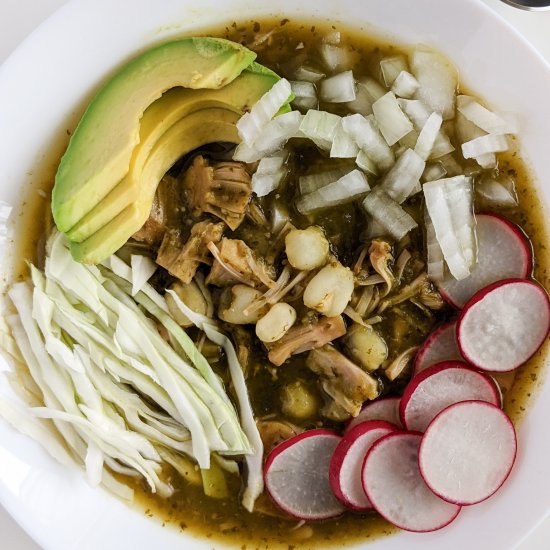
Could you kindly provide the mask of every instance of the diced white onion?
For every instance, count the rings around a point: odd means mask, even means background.
[[[509,147],[508,141],[505,135],[487,134],[487,135],[479,137],[462,144],[462,153],[465,159],[478,157],[487,153],[493,153],[507,151]]]
[[[455,279],[460,280],[468,276],[476,256],[476,242],[472,187],[470,178],[462,175],[425,183],[423,189],[427,209],[435,230],[436,236],[451,274]]]
[[[282,170],[273,174],[254,174],[252,180],[252,191],[259,197],[263,197],[275,191],[279,186],[286,174],[286,170]]]
[[[336,181],[351,171],[352,170],[343,168],[319,173],[300,176],[298,181],[299,191],[301,195],[305,195]]]
[[[319,49],[321,57],[326,67],[332,72],[350,69],[354,64],[355,59],[358,57],[357,53],[350,50],[344,47],[327,43],[321,44]]]
[[[398,76],[402,71],[407,71],[408,69],[406,60],[404,56],[399,55],[381,59],[380,66],[383,78],[385,83],[388,88],[392,88],[391,87]]]
[[[486,154],[479,155],[475,157],[476,162],[483,168],[488,169],[495,168],[497,163],[495,153],[484,153]]]
[[[295,97],[292,102],[294,106],[305,110],[317,108],[318,104],[316,89],[313,83],[306,81],[291,81],[290,84]]]
[[[445,263],[443,253],[437,239],[434,227],[428,212],[426,209],[424,215],[424,219],[426,230],[427,267],[428,276],[435,282],[440,282],[444,280],[445,276]]]
[[[376,163],[381,170],[388,170],[393,164],[395,159],[394,154],[381,134],[373,116],[364,117],[358,114],[354,114],[343,118],[342,123],[344,129],[355,141],[361,150],[365,152],[372,161]]]
[[[254,104],[249,112],[244,114],[236,124],[239,135],[242,141],[249,145],[254,144],[256,138],[262,134],[266,126],[288,100],[291,94],[291,84],[285,79],[281,79],[274,84],[271,89],[267,92]]]
[[[356,86],[352,70],[348,70],[337,74],[320,82],[320,91],[319,96],[322,101],[333,103],[342,103],[352,101],[356,99]]]
[[[325,35],[322,40],[326,43],[329,44],[336,45],[340,44],[341,38],[341,33],[338,31],[332,31]]]
[[[512,134],[518,132],[517,121],[509,114],[505,114],[501,115],[493,112],[483,106],[472,97],[465,95],[459,95],[457,98],[457,109],[470,121],[478,127],[488,133],[501,134]]]
[[[444,178],[447,173],[446,169],[441,162],[437,162],[433,163],[428,163],[424,171],[422,178],[424,182],[432,181]]]
[[[411,98],[416,92],[420,86],[416,78],[409,72],[404,70],[400,72],[393,83],[391,90],[395,95],[404,98]]]
[[[399,97],[398,102],[401,108],[411,121],[418,132],[421,132],[429,117],[433,111],[430,111],[422,101],[418,100],[411,100],[400,98]],[[430,157],[432,159],[439,158],[454,151],[455,149],[446,134],[441,129],[434,143]]]
[[[276,190],[280,185],[287,173],[284,164],[288,156],[287,150],[282,152],[272,157],[265,157],[260,160],[257,170],[253,175],[251,184],[252,190],[259,198],[267,195]]]
[[[406,200],[414,191],[418,184],[425,167],[425,162],[413,149],[407,149],[397,160],[395,164],[383,178],[380,185],[390,198],[400,204]]]
[[[343,129],[342,120],[340,120],[335,133],[330,153],[331,158],[354,158],[359,154],[359,149],[353,138]]]
[[[495,179],[491,177],[484,177],[475,186],[476,194],[482,199],[485,205],[498,208],[508,208],[518,206],[518,201],[513,179],[509,177]]]
[[[411,216],[398,204],[389,197],[379,185],[366,196],[363,201],[362,205],[365,210],[374,220],[378,224],[384,228],[388,234],[398,240],[402,239],[406,235],[418,225]]]
[[[339,116],[323,111],[313,110],[309,110],[302,119],[299,129],[304,135],[316,143],[317,146],[327,151],[331,149],[335,133],[341,119]]]
[[[294,76],[296,80],[301,81],[306,81],[314,83],[318,82],[326,76],[325,73],[313,67],[301,66],[294,72]]]
[[[407,134],[413,129],[413,125],[409,119],[402,111],[393,92],[389,92],[372,104],[373,113],[380,130],[386,141],[389,145],[393,145]]]
[[[442,122],[442,116],[438,113],[434,112],[429,116],[418,137],[415,147],[415,151],[422,159],[427,160],[430,156],[436,140],[441,128]]]
[[[276,117],[265,126],[260,136],[256,139],[255,143],[251,146],[243,142],[236,147],[233,156],[234,160],[245,162],[254,162],[279,150],[284,146],[289,139],[297,135],[303,116],[297,111],[291,111]]]
[[[296,207],[300,213],[307,214],[322,209],[348,203],[363,195],[369,191],[370,187],[364,174],[358,170],[353,170],[338,180],[299,198],[296,203]]]
[[[360,150],[356,158],[356,163],[359,168],[363,171],[374,176],[378,175],[377,166],[363,150]]]
[[[412,71],[419,83],[420,87],[417,92],[416,97],[421,100],[433,111],[440,113],[445,121],[454,117],[455,96],[458,83],[458,79],[456,70],[448,60],[439,53],[432,50],[418,48],[414,51],[411,57],[411,65]]]

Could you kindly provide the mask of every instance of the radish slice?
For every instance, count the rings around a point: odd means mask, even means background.
[[[359,413],[355,418],[351,419],[346,428],[345,433],[346,433],[362,422],[374,420],[382,420],[400,428],[402,427],[399,412],[400,397],[384,397],[368,402],[364,405]]]
[[[431,423],[422,440],[419,452],[419,463],[421,474],[427,484],[433,492],[448,502],[464,505],[471,505],[485,500],[500,488],[508,476],[515,460],[517,447],[516,435],[512,422],[502,410],[488,403],[480,401],[467,401],[452,405],[440,413]]]
[[[413,372],[413,377],[421,372],[428,367],[443,361],[463,360],[459,350],[456,338],[456,321],[452,321],[439,326],[426,340],[416,355]]]
[[[313,429],[305,432],[281,443],[269,454],[264,468],[265,486],[271,497],[280,508],[290,515],[302,520],[320,520],[338,516],[344,511],[344,507],[336,498],[332,492],[329,482],[329,464],[334,451],[341,439],[336,433],[325,429]]]
[[[505,372],[519,367],[536,353],[548,335],[550,328],[550,302],[546,291],[537,283],[523,279],[508,279],[493,284],[483,289],[473,296],[463,309],[457,325],[457,335],[459,347],[463,356],[474,366],[490,372]]]
[[[477,252],[477,262],[472,267],[468,277],[459,281],[451,278],[439,284],[439,289],[442,295],[451,305],[460,308],[478,291],[488,285],[499,280],[510,278],[527,278],[532,268],[532,254],[531,245],[519,227],[502,217],[494,214],[481,214],[476,216]]]
[[[400,403],[400,416],[404,426],[410,430],[425,431],[429,424],[442,410],[455,403],[468,400],[475,400],[486,401],[494,405],[500,405],[500,393],[494,381],[489,377],[471,368],[463,362],[457,361],[448,361],[431,366],[412,379],[406,388]]]
[[[418,467],[418,451],[422,436],[416,433],[393,432],[380,439],[372,446],[365,459],[362,475],[363,486],[366,494],[375,509],[387,520],[401,529],[418,532],[427,532],[443,528],[456,518],[460,510],[459,506],[446,502],[432,493],[423,480]]]
[[[329,479],[331,487],[336,497],[347,507],[357,511],[366,511],[373,508],[365,494],[361,483],[362,468],[366,453],[378,439],[392,432],[397,431],[396,427],[388,422],[380,421],[366,421],[357,425],[346,433],[336,448],[332,457],[329,470]]]

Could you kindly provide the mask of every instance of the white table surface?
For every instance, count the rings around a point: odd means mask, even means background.
[[[0,0],[0,64],[8,56],[27,35],[67,0]],[[515,9],[496,0],[481,0],[506,19],[520,32],[550,61],[550,11],[544,12],[527,12]],[[15,522],[7,512],[0,507],[0,548],[7,550],[39,550],[40,548]],[[550,546],[550,516],[545,521],[541,523],[517,550],[548,550]]]

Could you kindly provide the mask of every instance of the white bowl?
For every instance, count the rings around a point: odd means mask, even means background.
[[[355,25],[404,43],[428,43],[445,52],[460,68],[462,81],[477,94],[487,99],[493,106],[519,113],[522,119],[521,148],[538,181],[541,201],[550,205],[550,164],[548,158],[550,107],[547,94],[550,89],[550,69],[543,59],[513,30],[477,0],[403,0],[299,0],[203,0],[198,4],[190,0],[73,0],[35,31],[0,68],[0,200],[21,206],[21,190],[30,183],[38,187],[43,167],[59,152],[67,129],[73,128],[83,106],[100,83],[120,63],[152,43],[214,24],[274,14],[294,18],[318,18]],[[0,423],[0,502],[42,547],[54,549],[105,550],[164,548],[211,549],[212,542],[197,540],[145,518],[140,510],[129,508],[103,491],[90,488],[79,471],[62,468],[50,459],[36,444]],[[519,459],[511,477],[499,493],[487,502],[463,511],[457,520],[444,530],[430,534],[403,533],[363,546],[380,550],[421,550],[477,548],[499,549],[512,548],[550,511],[548,488],[550,484],[548,422],[550,415],[550,385],[546,384],[522,425],[519,435]],[[2,276],[6,277],[14,254],[10,244],[3,247]]]

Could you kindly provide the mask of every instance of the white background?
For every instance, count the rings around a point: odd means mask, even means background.
[[[27,35],[60,6],[68,0],[0,0],[0,64]],[[550,12],[526,12],[509,7],[498,0],[481,0],[499,13],[530,41],[543,54],[550,63]],[[7,550],[39,550],[39,548],[19,527],[0,506],[0,548]],[[520,550],[548,550],[550,546],[550,517],[525,541]]]

